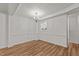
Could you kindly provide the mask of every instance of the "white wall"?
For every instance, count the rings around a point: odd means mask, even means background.
[[[7,16],[4,14],[0,13],[0,48],[8,47],[7,46],[7,25],[6,20],[7,22]]]
[[[69,15],[69,17],[70,29],[69,33],[71,33],[69,35],[70,39],[69,37],[70,41],[70,42],[74,43],[78,43],[79,45],[79,24],[78,19],[79,21],[79,15],[76,13]]]
[[[65,47],[67,46],[67,39],[66,34],[67,36],[66,29],[66,23],[67,15],[58,16],[51,19],[46,20],[46,21],[48,25],[47,24],[47,28],[48,26],[47,31],[43,31],[37,30],[39,31],[37,36],[36,30],[37,31],[36,27],[38,25],[31,19],[26,18],[18,16],[10,16],[10,14],[8,20],[7,17],[5,14],[0,14],[0,25],[1,23],[0,28],[0,48],[8,47],[7,46],[7,42],[8,40],[8,45],[9,47],[14,45],[17,44],[27,42],[31,40],[38,40],[38,39],[50,42],[51,43],[57,44]],[[8,33],[9,34],[9,38],[7,41],[7,35]],[[8,22],[9,24],[8,23],[9,26],[7,26],[7,22],[7,21],[10,21]],[[42,21],[38,24],[41,25],[39,24],[45,21],[43,21]],[[9,31],[7,34],[7,30]],[[9,28],[10,29],[6,28],[9,27]]]
[[[39,36],[40,40],[42,40],[52,43],[66,47],[67,47],[67,31],[66,27],[67,23],[66,25],[67,21],[67,15],[63,15],[59,16],[49,19],[45,21],[40,21],[39,25],[40,24],[43,22],[47,22],[48,26],[47,24],[47,31],[43,31],[39,30]],[[40,25],[38,26],[40,27]],[[39,29],[40,29],[41,28],[39,28]]]
[[[37,30],[36,29],[37,24],[31,19],[26,18],[18,16],[10,16],[9,14],[9,19],[6,18],[8,17],[4,14],[0,14],[0,48],[8,47],[7,46],[7,42],[8,40],[8,45],[9,47],[14,45],[17,44],[30,41],[31,40],[38,40],[38,39],[50,42],[51,43],[57,44],[65,47],[67,46],[67,38],[66,34],[67,36],[66,29],[66,25],[67,15],[58,16],[50,19],[46,20],[48,25],[47,24],[47,28],[48,26],[47,31],[40,31],[40,29],[38,35],[36,33]],[[7,28],[9,32],[9,38],[7,41],[7,36],[8,32],[7,34]],[[9,30],[7,27],[7,19],[9,22],[8,21],[9,25],[8,23]],[[39,24],[39,26],[41,22],[45,22],[43,21],[42,20]],[[37,36],[39,35],[39,37]]]
[[[58,16],[48,20],[46,20],[48,25],[47,24],[47,28],[48,26],[47,31],[40,31],[40,28],[38,27],[39,28],[38,32],[39,30],[38,35],[39,35],[38,37],[36,31],[38,30],[36,28],[37,24],[31,19],[26,18],[18,16],[9,16],[8,20],[7,17],[5,14],[0,14],[0,25],[1,23],[0,28],[0,48],[7,47],[7,43],[9,47],[14,45],[17,44],[30,41],[31,40],[38,40],[38,39],[50,42],[51,43],[57,44],[65,47],[67,46],[67,39],[66,34],[67,36],[66,29],[66,25],[67,15]],[[9,38],[7,41],[7,28],[9,32]],[[7,21],[10,21],[8,22],[9,24],[8,25],[10,26],[7,26]],[[43,21],[42,21],[38,24],[41,25],[39,24],[45,21]],[[8,40],[8,44],[7,42]]]
[[[18,16],[14,16],[16,15],[12,16],[9,16],[9,46],[10,46],[21,43],[26,42],[31,40],[35,40],[36,38],[36,34],[35,36],[36,32],[35,34],[36,30],[36,23],[31,19],[26,18]]]

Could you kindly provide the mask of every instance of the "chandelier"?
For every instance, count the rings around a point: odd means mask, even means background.
[[[35,12],[34,15],[33,20],[37,23],[39,19],[39,17],[38,12]]]

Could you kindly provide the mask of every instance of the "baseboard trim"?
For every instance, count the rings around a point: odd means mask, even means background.
[[[68,45],[63,45],[64,44],[54,43],[54,42],[51,42],[46,40],[42,40],[43,41],[50,43],[50,44],[54,44],[59,46],[61,46],[66,48],[68,48]],[[40,39],[41,40],[41,39]]]
[[[8,48],[12,47],[19,44],[25,43],[31,41],[33,41],[33,39],[29,39],[29,40],[18,42],[10,44],[8,44]],[[34,40],[36,40],[35,38]]]
[[[69,44],[70,43],[72,43],[79,44],[79,42],[70,40]]]

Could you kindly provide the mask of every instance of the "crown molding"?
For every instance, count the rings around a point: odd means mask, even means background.
[[[22,6],[21,2],[17,7],[12,15],[14,15],[19,11]]]
[[[72,4],[72,5],[56,13],[46,16],[47,17],[40,18],[40,21],[53,17],[64,14],[70,12],[70,11],[79,7],[79,3],[75,3],[77,4]]]

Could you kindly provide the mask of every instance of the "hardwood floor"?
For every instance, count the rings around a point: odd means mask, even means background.
[[[0,55],[3,56],[79,56],[79,44],[70,43],[69,47],[67,48],[62,47],[57,45],[51,44],[47,42],[39,40],[36,41],[35,39],[34,41],[32,41],[25,43],[21,44],[8,48],[0,49]]]

